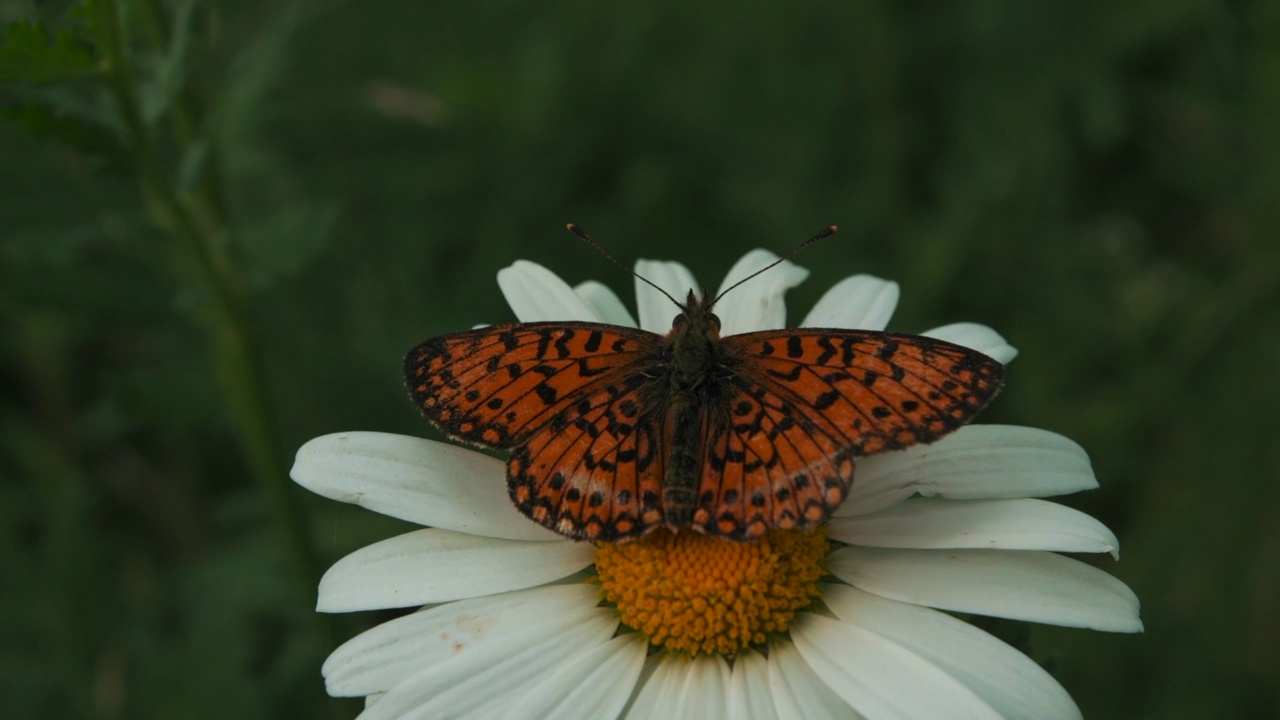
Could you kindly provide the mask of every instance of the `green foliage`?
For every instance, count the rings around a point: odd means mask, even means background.
[[[88,2],[69,11],[66,26],[55,29],[34,20],[20,20],[8,23],[0,47],[0,115],[20,122],[33,134],[66,144],[80,152],[103,161],[108,168],[120,168],[127,164],[127,154],[117,138],[115,114],[90,80],[102,77],[101,65],[94,52],[94,44],[82,20],[91,9]]]
[[[5,29],[3,42],[0,46],[0,83],[20,82],[49,83],[85,77],[99,72],[94,56],[89,49],[89,41],[82,32],[72,28],[64,28],[51,34],[42,24],[30,21],[11,22]]]
[[[600,278],[628,299],[631,281],[562,229],[579,222],[619,258],[680,258],[709,286],[748,248],[787,249],[830,222],[843,231],[797,258],[814,273],[789,299],[796,318],[833,282],[859,271],[899,280],[904,294],[891,329],[911,331],[966,318],[994,326],[1021,350],[1006,391],[983,420],[1049,427],[1088,449],[1103,488],[1064,501],[1100,517],[1121,537],[1123,562],[1093,559],[1139,592],[1147,633],[1124,636],[998,623],[989,626],[1049,666],[1091,718],[1269,717],[1280,714],[1280,517],[1272,411],[1280,402],[1280,219],[1273,191],[1280,183],[1280,6],[1268,1],[1185,0],[1115,4],[967,2],[925,6],[881,0],[851,3],[399,3],[296,5],[97,0],[91,3],[0,3],[6,26],[0,54],[0,288],[0,669],[13,717],[352,717],[358,709],[324,697],[318,673],[325,652],[358,629],[318,627],[290,513],[309,517],[319,565],[402,528],[393,521],[312,497],[283,483],[292,451],[311,436],[353,428],[429,435],[397,377],[404,349],[434,333],[508,319],[493,273],[519,257],[543,263],[572,282]]]
[[[112,128],[81,116],[77,117],[76,111],[66,112],[79,100],[74,95],[61,93],[59,88],[50,91],[38,93],[30,91],[24,92],[22,104],[14,107],[0,107],[0,115],[20,122],[32,135],[45,137],[56,142],[63,143],[88,157],[101,161],[107,169],[122,170],[130,164],[127,151],[122,147],[117,134]]]

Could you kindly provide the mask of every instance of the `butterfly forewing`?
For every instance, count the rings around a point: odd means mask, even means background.
[[[830,430],[843,447],[858,455],[901,449],[917,443],[933,441],[966,423],[996,395],[1003,383],[1003,365],[981,353],[949,342],[922,336],[846,330],[761,331],[724,339],[735,354],[748,360],[739,371],[740,376],[768,388],[791,402],[797,412],[818,426]]]
[[[661,338],[653,334],[629,328],[585,323],[527,323],[483,328],[433,338],[411,349],[405,359],[406,383],[413,399],[427,417],[450,437],[491,448],[508,448],[521,444],[547,427],[552,419],[598,387],[606,387],[646,355]]]

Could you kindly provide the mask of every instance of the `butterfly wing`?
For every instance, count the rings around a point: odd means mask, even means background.
[[[761,536],[769,529],[809,529],[826,519],[829,510],[842,502],[853,475],[853,454],[834,430],[805,416],[796,402],[767,385],[757,383],[745,376],[734,377],[728,393],[729,405],[708,408],[702,426],[703,463],[696,505],[691,524],[702,532],[735,540],[750,540]]]
[[[704,425],[705,460],[694,524],[704,532],[740,540],[760,536],[767,528],[810,528],[825,520],[845,497],[853,478],[853,457],[934,441],[968,421],[991,400],[1003,385],[1003,365],[980,353],[948,342],[925,337],[850,330],[787,330],[732,335],[722,340],[732,372],[721,402],[709,410]]]
[[[639,370],[599,389],[553,418],[551,430],[537,433],[526,444],[514,450],[508,464],[508,488],[513,501],[522,512],[534,520],[570,538],[603,541],[615,541],[638,536],[663,523],[661,493],[665,464],[663,425],[643,397],[653,378]]]
[[[411,349],[404,360],[405,378],[411,397],[428,419],[450,437],[485,447],[505,449],[520,445],[548,426],[552,418],[612,382],[616,382],[625,369],[639,362],[662,338],[636,329],[599,324],[566,322],[514,324],[482,328],[432,338]]]
[[[519,509],[530,518],[571,538],[611,540],[637,535],[661,522],[662,438],[643,391],[661,371],[661,336],[635,329],[587,323],[527,323],[484,328],[433,338],[410,350],[405,361],[405,375],[410,394],[425,416],[451,437],[486,447],[512,450],[507,467],[509,493]]]

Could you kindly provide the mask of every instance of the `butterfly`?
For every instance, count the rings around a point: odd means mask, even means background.
[[[509,494],[520,513],[569,538],[606,542],[633,539],[660,527],[685,528],[735,541],[754,540],[774,528],[810,529],[824,522],[849,493],[857,457],[934,441],[965,423],[990,402],[1003,385],[1004,366],[980,352],[930,337],[862,330],[804,328],[760,331],[721,337],[713,299],[690,291],[666,336],[628,327],[582,322],[537,322],[492,326],[430,338],[408,351],[404,366],[407,388],[424,415],[449,437],[486,448],[510,450],[506,470]]]

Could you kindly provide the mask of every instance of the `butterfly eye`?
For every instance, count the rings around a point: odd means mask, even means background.
[[[672,323],[672,328],[675,329],[682,328],[688,324],[688,319],[686,314],[682,313],[677,315],[674,319]]]
[[[713,313],[708,313],[708,317],[711,322],[714,326],[715,330],[718,331],[721,329],[721,321],[718,316]]]

